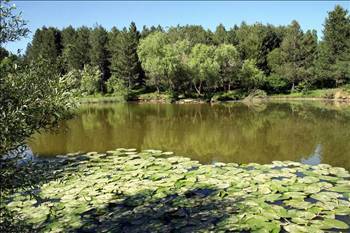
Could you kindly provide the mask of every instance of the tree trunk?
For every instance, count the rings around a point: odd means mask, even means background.
[[[202,82],[201,80],[197,89],[197,87],[195,83],[194,82],[194,87],[196,91],[200,96],[201,94],[201,88]]]

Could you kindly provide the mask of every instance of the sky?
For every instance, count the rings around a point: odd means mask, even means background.
[[[130,24],[133,20],[139,29],[144,25],[150,26],[159,24],[164,27],[180,25],[193,24],[202,25],[204,28],[214,30],[218,24],[222,23],[227,29],[244,21],[250,24],[257,22],[268,23],[275,25],[287,25],[294,19],[299,22],[303,30],[312,29],[317,30],[319,36],[322,36],[323,23],[328,12],[332,10],[336,4],[342,5],[345,9],[350,10],[350,1],[233,1],[133,1],[13,1],[16,5],[18,10],[22,12],[23,18],[28,21],[28,26],[31,32],[28,37],[15,42],[6,43],[4,47],[14,53],[19,49],[24,52],[27,45],[31,40],[35,30],[44,26],[52,26],[60,29],[70,25],[77,27],[84,25],[92,27],[97,24],[103,25],[107,30],[114,26],[121,28]]]

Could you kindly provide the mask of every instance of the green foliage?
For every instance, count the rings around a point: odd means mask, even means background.
[[[324,40],[326,44],[329,49],[329,55],[330,59],[334,61],[336,59],[349,49],[350,47],[349,39],[350,35],[350,17],[347,10],[343,8],[339,5],[336,5],[333,11],[329,12],[328,16],[325,21],[323,33],[324,33]]]
[[[240,89],[238,90],[232,90],[225,92],[221,92],[217,93],[211,98],[211,102],[220,101],[224,101],[239,100],[243,99],[246,95],[246,93]]]
[[[72,92],[76,94],[77,94],[80,92],[81,84],[82,75],[82,71],[77,70],[73,69],[64,75],[63,76],[62,78],[66,80],[67,84],[69,85]]]
[[[105,92],[105,88],[104,84],[110,76],[109,65],[109,52],[107,48],[108,46],[108,34],[107,32],[102,26],[96,25],[93,30],[90,31],[89,42],[89,43],[91,47],[89,53],[90,51],[90,64],[95,67],[98,67],[101,73],[99,76],[98,91],[103,92]],[[91,88],[89,92],[93,90]],[[97,75],[94,76],[97,77]]]
[[[60,76],[53,70],[51,65],[46,60],[38,61],[34,64],[30,64],[29,67],[14,68],[9,72],[1,72],[0,81],[0,111],[2,115],[0,127],[0,142],[1,140],[0,154],[2,155],[11,149],[14,149],[23,144],[24,140],[32,134],[42,128],[49,128],[57,124],[58,120],[65,117],[69,111],[74,106],[71,99],[72,94],[68,80]]]
[[[27,22],[26,21],[22,19],[21,12],[17,13],[15,12],[16,8],[15,4],[11,4],[9,0],[4,0],[0,2],[0,19],[1,17],[0,26],[0,44],[7,43],[5,42],[15,41],[21,38],[22,37],[27,36],[30,31],[29,30],[26,26],[27,26]]]
[[[323,41],[320,45],[318,49],[318,57],[316,62],[315,67],[317,78],[322,84],[326,81],[327,83],[331,83],[331,86],[337,86],[342,85],[347,82],[349,82],[349,70],[348,65],[350,61],[350,17],[347,10],[342,8],[341,6],[337,5],[334,10],[328,13],[328,17],[326,18],[323,31],[324,35]]]
[[[167,93],[163,93],[153,92],[154,93],[149,93],[141,94],[138,96],[138,100],[141,101],[152,102],[156,102],[169,103],[173,101],[173,96],[171,94]]]
[[[350,213],[350,203],[348,198],[350,193],[349,181],[350,175],[346,169],[323,164],[313,166],[291,161],[275,161],[270,164],[261,165],[256,163],[243,164],[215,162],[206,166],[186,157],[176,156],[171,152],[163,152],[159,150],[146,150],[139,152],[134,149],[119,148],[102,154],[91,152],[84,154],[74,154],[62,156],[51,169],[42,172],[50,178],[47,182],[39,184],[37,189],[32,189],[27,192],[18,191],[12,195],[4,197],[1,204],[16,212],[27,224],[31,224],[35,232],[75,232],[98,231],[102,228],[108,232],[121,232],[127,229],[133,232],[200,232],[204,231],[265,232],[316,232],[333,231],[342,232],[350,230],[346,220]],[[37,193],[38,199],[32,199],[30,194]],[[42,169],[40,161],[35,166]]]
[[[263,72],[256,67],[256,64],[254,60],[249,59],[244,61],[241,71],[240,76],[241,85],[247,90],[257,89],[263,86],[266,78]]]
[[[100,70],[97,66],[93,66],[87,65],[83,67],[85,68],[81,71],[81,83],[80,90],[83,96],[84,95],[89,95],[97,93],[99,91],[99,87],[100,81],[102,74]]]
[[[239,72],[241,64],[239,57],[239,54],[237,50],[233,45],[227,44],[221,44],[216,48],[215,53],[215,59],[218,64],[219,64],[220,68],[219,74],[220,76],[219,82],[219,86],[226,90],[230,90],[232,85],[236,85],[238,84],[239,76]]]
[[[285,79],[274,73],[272,74],[266,78],[266,84],[265,82],[266,88],[270,93],[285,93],[288,88],[288,81]]]
[[[161,32],[156,32],[151,34],[146,38],[141,40],[137,51],[143,68],[146,72],[148,78],[146,81],[149,85],[154,86],[159,93],[160,88],[170,82],[169,81],[168,78],[174,70],[172,66],[173,65],[175,66],[176,64],[169,64],[169,59],[171,59],[172,52],[171,47],[166,47],[168,41],[165,34]],[[170,58],[168,57],[170,54]]]
[[[37,29],[33,37],[32,43],[27,46],[26,56],[29,61],[34,61],[38,59],[44,59],[53,64],[58,64],[62,52],[61,37],[61,33],[58,29],[51,27],[48,28],[44,27],[41,29]]]
[[[141,34],[137,29],[135,23],[131,23],[128,29],[124,27],[121,31],[114,26],[108,33],[103,27],[98,25],[93,28],[82,27],[75,29],[70,26],[61,30],[51,27],[38,29],[34,35],[33,39],[27,50],[26,59],[29,62],[41,57],[54,64],[58,72],[64,74],[74,70],[82,70],[86,64],[99,67],[102,74],[99,81],[98,92],[102,94],[107,92],[107,80],[113,75],[123,80],[130,94],[133,90],[143,89],[147,92],[164,91],[177,95],[194,96],[212,96],[217,92],[224,92],[234,89],[248,89],[261,88],[270,93],[290,92],[321,88],[330,88],[344,85],[350,82],[350,72],[348,66],[350,55],[350,18],[347,10],[337,5],[333,11],[329,12],[324,25],[324,38],[319,42],[315,30],[303,31],[297,21],[293,21],[287,26],[276,26],[257,23],[250,25],[244,22],[239,26],[235,25],[231,28],[226,28],[221,24],[216,27],[215,31],[206,30],[200,25],[175,26],[165,29],[160,26],[143,27]],[[246,60],[255,61],[254,67],[262,71],[267,80],[261,84],[258,80],[262,78],[249,73],[258,71],[247,65],[242,70],[242,65]]]
[[[110,77],[106,83],[107,90],[107,94],[108,93],[115,97],[119,97],[117,98],[121,100],[119,101],[124,101],[128,99],[128,88],[125,84],[123,80],[113,75]]]
[[[130,26],[128,31],[124,30],[119,32],[115,29],[112,30],[111,34],[110,47],[112,52],[111,55],[111,72],[117,76],[123,79],[129,89],[136,87],[138,87],[143,84],[143,76],[144,76],[138,56],[137,51],[138,43],[139,45],[140,34],[137,30],[136,26],[133,21]]]
[[[220,68],[218,63],[215,59],[215,47],[213,46],[202,44],[196,44],[192,49],[188,61],[188,65],[190,69],[192,78],[192,82],[195,89],[200,96],[202,93],[203,86],[206,88],[212,84],[216,83],[216,79],[218,78],[219,70]]]

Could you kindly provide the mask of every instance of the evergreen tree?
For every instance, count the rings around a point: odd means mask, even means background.
[[[137,51],[138,43],[139,45],[140,34],[138,31],[134,22],[133,21],[130,25],[128,32],[125,28],[122,32],[114,34],[114,36],[116,41],[110,44],[110,48],[117,48],[112,50],[113,52],[111,58],[111,72],[117,77],[123,79],[129,89],[139,86],[143,84],[143,71],[138,56]]]
[[[64,65],[65,72],[69,72],[70,70],[77,69],[79,68],[77,64],[75,64],[76,59],[73,58],[76,56],[77,51],[75,47],[76,45],[76,33],[75,29],[71,26],[65,28],[61,31],[62,41],[62,46],[63,48],[62,53]]]
[[[109,53],[107,49],[108,43],[108,35],[106,30],[101,26],[97,26],[91,31],[90,35],[89,40],[91,48],[90,51],[90,57],[91,65],[99,68],[102,74],[99,83],[99,91],[104,92],[106,91],[105,83],[109,77],[110,76],[109,65]]]
[[[303,39],[304,35],[297,21],[292,21],[291,25],[287,29],[286,34],[282,42],[281,47],[280,59],[282,60],[282,64],[279,70],[280,75],[284,75],[291,84],[292,86],[292,91],[294,91],[294,88],[297,83],[300,82],[305,74],[304,63],[305,58],[303,54]]]
[[[350,17],[347,10],[343,9],[341,6],[337,5],[333,11],[329,12],[328,16],[325,21],[323,33],[324,33],[324,36],[322,45],[319,49],[317,62],[315,67],[318,80],[323,80],[321,81],[327,83],[332,82],[336,86],[344,83],[350,80],[348,68],[350,53]]]
[[[350,46],[350,18],[347,10],[343,9],[340,5],[337,5],[333,11],[329,12],[328,16],[325,21],[323,33],[325,34],[323,39],[328,47],[330,61],[334,61],[340,56],[342,56],[342,53],[347,52]]]
[[[91,29],[83,26],[83,27],[78,28],[76,31],[76,41],[74,48],[76,52],[74,57],[71,59],[73,59],[72,64],[74,64],[74,68],[82,70],[85,67],[83,66],[91,63],[90,57],[90,53],[91,47],[89,39],[90,37]]]
[[[213,35],[213,42],[218,45],[220,44],[227,43],[228,41],[228,34],[225,28],[222,24],[219,24],[216,28],[215,33]]]
[[[258,51],[256,59],[257,64],[256,64],[258,68],[262,70],[266,74],[270,74],[271,71],[268,66],[267,57],[269,53],[270,52],[274,49],[279,47],[282,41],[283,37],[283,36],[279,31],[279,30],[274,27],[270,25],[266,25],[268,26],[262,26],[260,30],[260,38],[258,47]]]
[[[37,59],[42,58],[46,60],[51,63],[56,64],[59,62],[59,58],[62,52],[61,38],[61,34],[59,30],[55,28],[51,27],[48,28],[44,27],[40,29],[37,29],[34,35],[32,42],[28,47],[26,54],[27,59],[30,61]]]

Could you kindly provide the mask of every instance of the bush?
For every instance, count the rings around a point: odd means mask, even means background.
[[[303,81],[298,84],[295,89],[295,92],[297,92],[301,93],[305,95],[310,93],[311,89],[312,86],[310,82],[306,80],[307,81]]]
[[[94,66],[86,65],[82,71],[81,72],[81,84],[80,89],[82,94],[85,95],[91,95],[97,93],[99,89],[99,82],[101,78],[102,73],[101,72],[97,66]]]
[[[280,77],[281,76],[275,74],[271,74],[266,80],[267,90],[270,90],[270,93],[282,93],[288,90],[288,82],[284,79]]]
[[[148,102],[165,102],[169,103],[172,102],[172,95],[167,93],[162,93],[154,92],[152,93],[148,93],[139,95],[138,100]]]
[[[342,88],[345,92],[350,93],[350,84],[346,84],[348,85],[343,86],[343,88]]]
[[[106,81],[107,92],[113,96],[121,100],[119,101],[124,101],[128,99],[128,89],[125,85],[123,80],[116,77],[117,76],[111,76],[113,77],[109,78],[107,82]]]
[[[216,93],[211,99],[211,102],[220,101],[230,101],[239,100],[243,99],[246,95],[246,93],[242,90],[232,90],[232,91]]]

